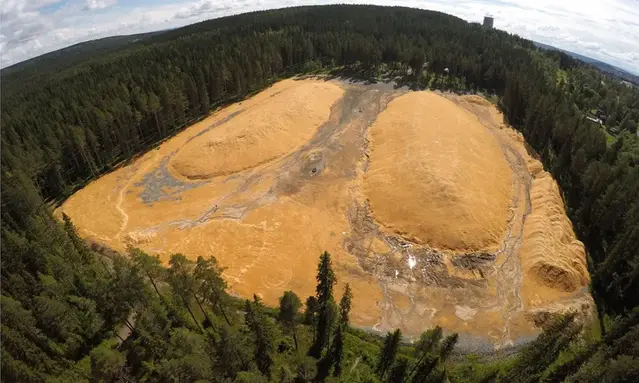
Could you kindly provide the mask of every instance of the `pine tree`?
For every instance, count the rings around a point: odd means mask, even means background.
[[[195,282],[193,276],[194,263],[186,258],[183,254],[173,254],[170,258],[169,263],[170,267],[168,270],[168,281],[171,286],[174,295],[180,298],[181,302],[188,312],[193,320],[195,327],[200,330],[200,324],[196,318],[190,306],[191,299],[194,295]]]
[[[388,378],[388,383],[403,383],[405,380],[405,376],[408,370],[408,360],[404,357],[399,357],[393,365],[390,370]]]
[[[202,297],[203,301],[211,305],[215,314],[222,316],[228,325],[232,325],[230,319],[227,313],[227,306],[230,299],[226,290],[227,284],[222,275],[224,268],[220,267],[215,257],[211,256],[207,260],[202,257],[198,257],[194,268],[193,275],[196,284],[195,289],[195,297],[197,302],[206,317],[206,313],[199,300],[198,296]]]
[[[440,342],[442,335],[442,330],[438,325],[435,328],[422,333],[420,340],[415,348],[416,354],[419,358],[405,378],[409,380],[412,376],[413,382],[418,382],[425,381],[430,374],[440,361],[440,357],[435,354],[435,351],[439,348],[441,351]],[[452,344],[453,347],[457,339],[452,337],[447,344]],[[447,355],[452,349],[450,345],[446,347],[445,355]]]
[[[260,299],[255,294],[253,302],[245,300],[245,319],[246,325],[253,335],[255,347],[255,360],[258,368],[263,375],[271,377],[271,369],[274,363],[271,354],[274,348],[273,330],[270,323],[264,313],[264,309]]]
[[[198,68],[196,72],[196,82],[198,97],[200,108],[199,112],[202,114],[208,114],[210,106],[209,96],[207,92],[205,79],[202,71]]]
[[[417,344],[415,350],[417,354],[416,356],[419,357],[425,354],[430,353],[435,350],[439,343],[442,337],[443,332],[441,327],[437,326],[434,328],[426,331],[421,334],[420,339]]]
[[[315,329],[314,320],[315,320],[315,316],[317,312],[317,301],[316,297],[312,296],[309,296],[306,301],[305,305],[304,320],[304,324],[309,325],[313,325],[314,330]]]
[[[340,311],[339,324],[341,326],[348,326],[349,322],[349,315],[352,303],[353,294],[348,283],[345,286],[344,293],[340,301],[340,305],[339,307]]]
[[[386,337],[384,342],[384,346],[381,352],[379,360],[377,366],[377,374],[383,379],[386,374],[387,370],[393,365],[399,347],[399,343],[401,340],[401,331],[398,329],[393,332],[394,333],[389,332]]]
[[[333,376],[337,377],[341,376],[342,372],[342,366],[344,355],[344,351],[343,349],[344,345],[343,334],[345,330],[343,326],[339,325],[335,331],[335,334],[331,346],[332,350],[331,351],[332,357],[334,364]]]
[[[301,306],[301,302],[298,296],[294,292],[290,291],[286,291],[280,299],[279,318],[280,322],[288,329],[292,332],[296,350],[298,350],[298,344],[296,332],[296,328],[295,324],[297,313]]]
[[[535,377],[539,378],[546,367],[550,365],[560,352],[570,344],[581,330],[581,326],[574,321],[575,314],[571,313],[558,318],[552,321],[538,337],[535,341],[527,345],[520,353],[518,357],[517,362],[513,364],[504,378],[508,381],[518,381],[527,380]]]
[[[337,377],[341,375],[342,371],[343,356],[343,345],[344,341],[343,339],[344,333],[348,327],[349,323],[349,315],[353,296],[349,284],[345,285],[344,293],[340,301],[339,312],[339,320],[331,346],[331,350],[332,360],[334,364],[334,368],[333,375]]]
[[[452,352],[458,340],[458,334],[455,333],[448,336],[443,340],[440,347],[440,351],[439,355],[441,362],[445,362],[448,358]]]
[[[331,315],[332,305],[334,305],[333,288],[336,282],[336,278],[332,269],[330,255],[328,252],[324,252],[320,257],[318,268],[316,293],[318,310],[317,310],[318,316],[314,342],[309,351],[309,355],[319,358],[328,343],[332,326]]]
[[[161,278],[165,271],[158,256],[153,257],[136,248],[129,248],[128,251],[130,256],[133,260],[134,264],[145,274],[161,301],[166,302],[163,296],[160,292],[157,285],[158,280]]]
[[[410,377],[412,374],[412,383],[422,383],[426,382],[433,371],[440,361],[439,356],[428,355],[415,366],[416,371],[413,376],[412,373],[408,375]]]

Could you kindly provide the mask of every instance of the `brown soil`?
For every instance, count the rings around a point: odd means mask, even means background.
[[[166,260],[178,251],[190,257],[213,255],[227,268],[224,275],[234,293],[247,297],[258,292],[268,304],[276,305],[284,290],[293,290],[303,298],[314,293],[316,265],[320,252],[331,252],[341,294],[344,283],[350,283],[354,292],[353,323],[382,331],[400,327],[409,337],[437,324],[462,334],[462,344],[470,350],[507,346],[537,334],[537,324],[546,313],[578,307],[587,312],[591,300],[583,287],[588,282],[582,245],[576,241],[554,182],[526,150],[522,136],[503,124],[501,114],[483,98],[397,90],[390,84],[367,85],[337,81],[285,80],[245,101],[216,112],[127,166],[106,175],[75,194],[59,209],[71,216],[83,237],[120,251],[133,244]]]

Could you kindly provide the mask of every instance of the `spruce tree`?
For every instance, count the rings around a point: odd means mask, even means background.
[[[309,296],[306,301],[305,305],[304,318],[304,324],[309,325],[313,325],[313,328],[315,328],[314,322],[317,311],[317,300],[315,296]]]
[[[264,375],[270,378],[271,374],[271,369],[274,363],[274,361],[271,355],[274,350],[274,336],[272,326],[265,314],[263,306],[260,299],[255,294],[253,302],[245,300],[245,321],[246,325],[251,332],[253,336],[255,347],[255,361],[260,372]]]
[[[193,273],[194,278],[196,282],[195,297],[200,308],[204,311],[197,296],[201,296],[204,301],[212,306],[213,312],[217,315],[222,315],[227,324],[232,325],[226,308],[229,304],[230,298],[226,290],[227,284],[222,275],[224,268],[220,267],[215,257],[212,256],[207,259],[198,256]]]
[[[409,374],[408,378],[412,375],[412,383],[422,383],[426,382],[429,377],[434,370],[440,361],[439,356],[428,355],[428,356],[421,360],[415,367],[415,375]]]
[[[335,334],[331,346],[332,350],[331,351],[332,357],[334,364],[333,376],[339,377],[342,373],[342,367],[344,355],[344,349],[343,351],[344,344],[344,340],[343,338],[345,329],[340,324],[335,331]]]
[[[344,341],[343,339],[344,333],[348,327],[349,323],[349,315],[353,296],[349,284],[346,284],[343,296],[340,301],[339,312],[339,321],[331,346],[331,352],[334,365],[333,375],[337,377],[341,375],[342,371],[343,356],[343,345]]]
[[[315,338],[313,344],[309,350],[309,355],[314,357],[319,358],[328,343],[330,336],[332,322],[331,318],[333,306],[334,306],[333,289],[336,282],[336,278],[332,268],[330,254],[325,251],[320,257],[318,267],[316,292],[317,304],[317,315],[318,315],[315,333]]]
[[[339,310],[340,310],[339,325],[342,326],[348,326],[349,322],[349,315],[352,303],[353,294],[348,283],[345,286],[344,293],[340,301],[340,305]]]
[[[294,292],[290,291],[286,291],[280,299],[279,317],[278,318],[283,325],[290,331],[292,332],[296,350],[298,350],[298,344],[296,332],[296,317],[298,311],[301,306],[301,302],[298,296]]]
[[[441,345],[440,348],[440,361],[445,362],[452,352],[458,340],[459,336],[455,333],[448,336],[443,340]]]
[[[389,383],[403,383],[405,380],[405,376],[408,370],[408,360],[404,357],[400,357],[393,365],[389,371],[388,380]]]
[[[389,332],[386,337],[384,341],[384,347],[381,352],[377,367],[377,374],[381,377],[379,378],[384,378],[388,369],[393,365],[399,347],[399,343],[401,340],[401,331],[398,329],[393,332],[394,333]]]
[[[201,329],[199,321],[196,318],[190,306],[191,299],[194,295],[195,279],[194,281],[193,275],[194,263],[186,258],[183,254],[172,254],[169,261],[170,268],[167,270],[168,280],[174,295],[179,298],[184,307],[188,312],[193,320],[196,329],[200,330]]]

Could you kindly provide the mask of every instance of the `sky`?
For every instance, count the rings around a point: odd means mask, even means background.
[[[24,60],[77,43],[104,37],[153,31],[178,27],[213,18],[250,11],[304,5],[328,4],[333,1],[319,0],[0,0],[0,67],[5,67]],[[334,3],[363,3],[381,5],[395,5],[434,10],[451,14],[467,20],[480,22],[487,13],[495,18],[494,27],[543,43],[574,52],[612,64],[639,75],[639,0],[443,0],[357,1],[341,0]]]

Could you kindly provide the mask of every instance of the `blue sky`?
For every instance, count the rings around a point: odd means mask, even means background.
[[[330,2],[319,0],[0,0],[0,67],[4,67],[30,58],[80,42],[113,35],[138,33],[177,27],[212,18],[256,10],[302,5],[325,4]],[[334,3],[365,3],[381,5],[398,5],[435,10],[455,15],[470,21],[479,21],[488,13],[495,17],[495,27],[541,42],[601,60],[615,65],[639,75],[639,0],[482,0],[478,1],[452,0],[351,1],[343,0]]]

